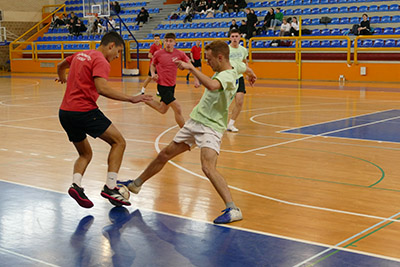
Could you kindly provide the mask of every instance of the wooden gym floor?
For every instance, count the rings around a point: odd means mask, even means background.
[[[72,164],[77,155],[58,122],[58,109],[66,86],[54,83],[54,74],[13,74],[3,73],[0,77],[0,211],[0,260],[18,266],[304,266],[400,266],[400,177],[399,170],[400,140],[400,92],[398,84],[390,84],[260,80],[253,89],[248,86],[243,109],[237,121],[238,133],[224,133],[218,168],[229,184],[236,204],[243,210],[244,220],[221,227],[211,223],[225,206],[201,171],[198,148],[176,158],[146,184],[138,195],[131,196],[132,207],[115,209],[99,195],[105,180],[108,146],[100,140],[89,139],[95,155],[83,179],[84,190],[96,205],[92,210],[81,209],[66,193],[71,181]],[[171,139],[178,130],[171,110],[163,116],[143,104],[122,103],[100,97],[98,103],[102,111],[111,119],[127,140],[127,147],[119,178],[124,179],[135,178]],[[201,96],[204,89],[196,89],[179,77],[176,94],[186,118]],[[128,77],[109,81],[114,88],[133,95],[139,92],[143,78]],[[151,83],[147,91],[155,96],[155,83]]]

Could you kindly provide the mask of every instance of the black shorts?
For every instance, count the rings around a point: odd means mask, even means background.
[[[96,109],[86,112],[65,111],[60,109],[59,112],[59,119],[62,126],[66,132],[70,141],[73,142],[80,142],[85,139],[87,134],[94,138],[98,137],[104,133],[112,123],[99,109]]]
[[[201,59],[197,59],[199,60],[194,60],[193,65],[195,67],[201,67],[202,66]]]
[[[175,89],[175,85],[173,86],[164,86],[157,84],[157,89],[161,98],[160,102],[164,102],[167,105],[175,101],[174,93]]]
[[[245,78],[241,77],[239,79],[239,85],[237,91],[238,92],[240,92],[246,94],[245,85],[244,79]]]

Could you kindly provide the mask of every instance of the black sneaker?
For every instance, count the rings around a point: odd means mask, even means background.
[[[93,202],[89,200],[85,194],[84,193],[84,189],[78,186],[77,184],[73,183],[70,187],[68,191],[68,193],[71,197],[75,199],[80,206],[86,208],[90,208],[94,206]]]
[[[111,203],[117,206],[121,205],[125,205],[129,206],[132,204],[120,194],[118,186],[113,189],[111,189],[106,185],[104,185],[103,189],[101,192],[101,196],[108,199]]]

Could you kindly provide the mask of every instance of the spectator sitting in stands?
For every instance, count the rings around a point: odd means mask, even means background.
[[[224,13],[229,13],[229,9],[228,2],[225,0],[218,0],[219,7],[219,11],[220,11]]]
[[[205,13],[205,12],[207,9],[207,2],[203,0],[200,0],[197,5],[197,7],[196,12],[201,13]]]
[[[272,29],[272,24],[271,22],[275,19],[275,15],[273,7],[272,9],[271,7],[264,18],[264,20],[262,28],[263,31],[267,31],[267,27],[269,29]]]
[[[241,34],[241,37],[245,38],[247,34],[247,27],[246,22],[247,21],[243,20],[242,19],[241,24],[239,27],[239,30]]]
[[[290,33],[293,36],[299,36],[299,27],[298,22],[296,17],[293,17],[292,20],[291,24]]]
[[[117,26],[115,19],[114,21],[113,17],[109,17],[108,20],[109,24],[111,25],[109,31],[118,31],[120,29],[119,26],[118,24]]]
[[[73,35],[74,33],[74,24],[75,26],[74,20],[75,19],[71,18],[69,19],[69,23],[66,25],[69,32],[69,34]]]
[[[235,19],[232,19],[231,25],[229,31],[229,32],[233,29],[238,29],[239,31],[239,27],[238,24],[237,24]]]
[[[360,24],[360,27],[358,27],[358,35],[370,35],[372,34],[370,25],[370,21],[368,20],[368,16],[367,14],[363,14],[362,17],[363,19]]]
[[[143,7],[142,7],[138,15],[137,16],[136,20],[137,22],[137,26],[138,24],[141,28],[140,22],[144,23],[143,24],[147,22],[149,17],[149,14],[147,10]]]
[[[183,0],[180,4],[179,9],[180,7],[180,11],[185,12],[186,12],[187,7],[189,6],[188,2],[190,1],[188,0]]]
[[[290,32],[291,26],[288,22],[287,24],[287,20],[284,18],[282,22],[279,34],[279,36],[290,36]]]
[[[271,28],[269,29],[275,30],[276,25],[277,26],[280,26],[282,24],[283,20],[283,13],[279,12],[281,11],[281,8],[277,7],[279,8],[276,8],[275,18],[272,20],[271,21]]]
[[[118,1],[112,1],[114,2],[110,2],[110,5],[111,15],[116,15],[120,13],[121,9],[121,7]]]
[[[183,23],[189,22],[192,22],[193,18],[195,14],[195,9],[191,7],[190,6],[187,14],[184,18],[183,21]]]
[[[57,28],[62,25],[66,25],[65,24],[64,20],[60,19],[56,14],[53,14],[51,23],[49,28],[51,29],[56,28]],[[64,13],[63,16],[65,16]]]
[[[74,24],[73,29],[73,33],[76,37],[77,36],[81,35],[81,32],[83,32],[87,30],[86,26],[84,24],[80,19],[77,19],[77,22]]]
[[[71,11],[68,17],[70,18],[68,19],[73,19],[74,21],[74,23],[76,23],[78,19],[78,18],[73,11]]]
[[[96,33],[101,35],[105,33],[106,26],[105,28],[104,23],[104,21],[99,17],[97,17],[95,22],[94,23],[95,27],[95,31]]]

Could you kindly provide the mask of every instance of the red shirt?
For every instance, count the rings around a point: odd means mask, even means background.
[[[191,48],[191,52],[193,56],[194,61],[195,60],[197,60],[201,59],[201,52],[202,48],[195,45],[196,46],[194,46]]]
[[[157,45],[154,43],[153,43],[150,48],[149,54],[150,52],[153,56],[154,58],[154,54],[158,51],[162,49],[162,44],[158,45]],[[150,60],[150,64],[152,61],[152,57]]]
[[[88,50],[86,51],[78,52],[66,58],[67,61],[70,65],[70,70],[68,75],[66,92],[65,93],[60,109],[67,111],[74,111],[84,112],[99,108],[96,103],[99,96],[94,83],[94,78],[99,77],[107,79],[111,68],[110,64],[101,52],[96,50]]]
[[[177,66],[172,59],[181,60],[187,62],[191,61],[188,58],[185,53],[179,50],[175,49],[171,52],[167,52],[164,48],[156,53],[153,58],[153,63],[156,67],[158,77],[157,84],[164,86],[172,86],[176,85]]]

